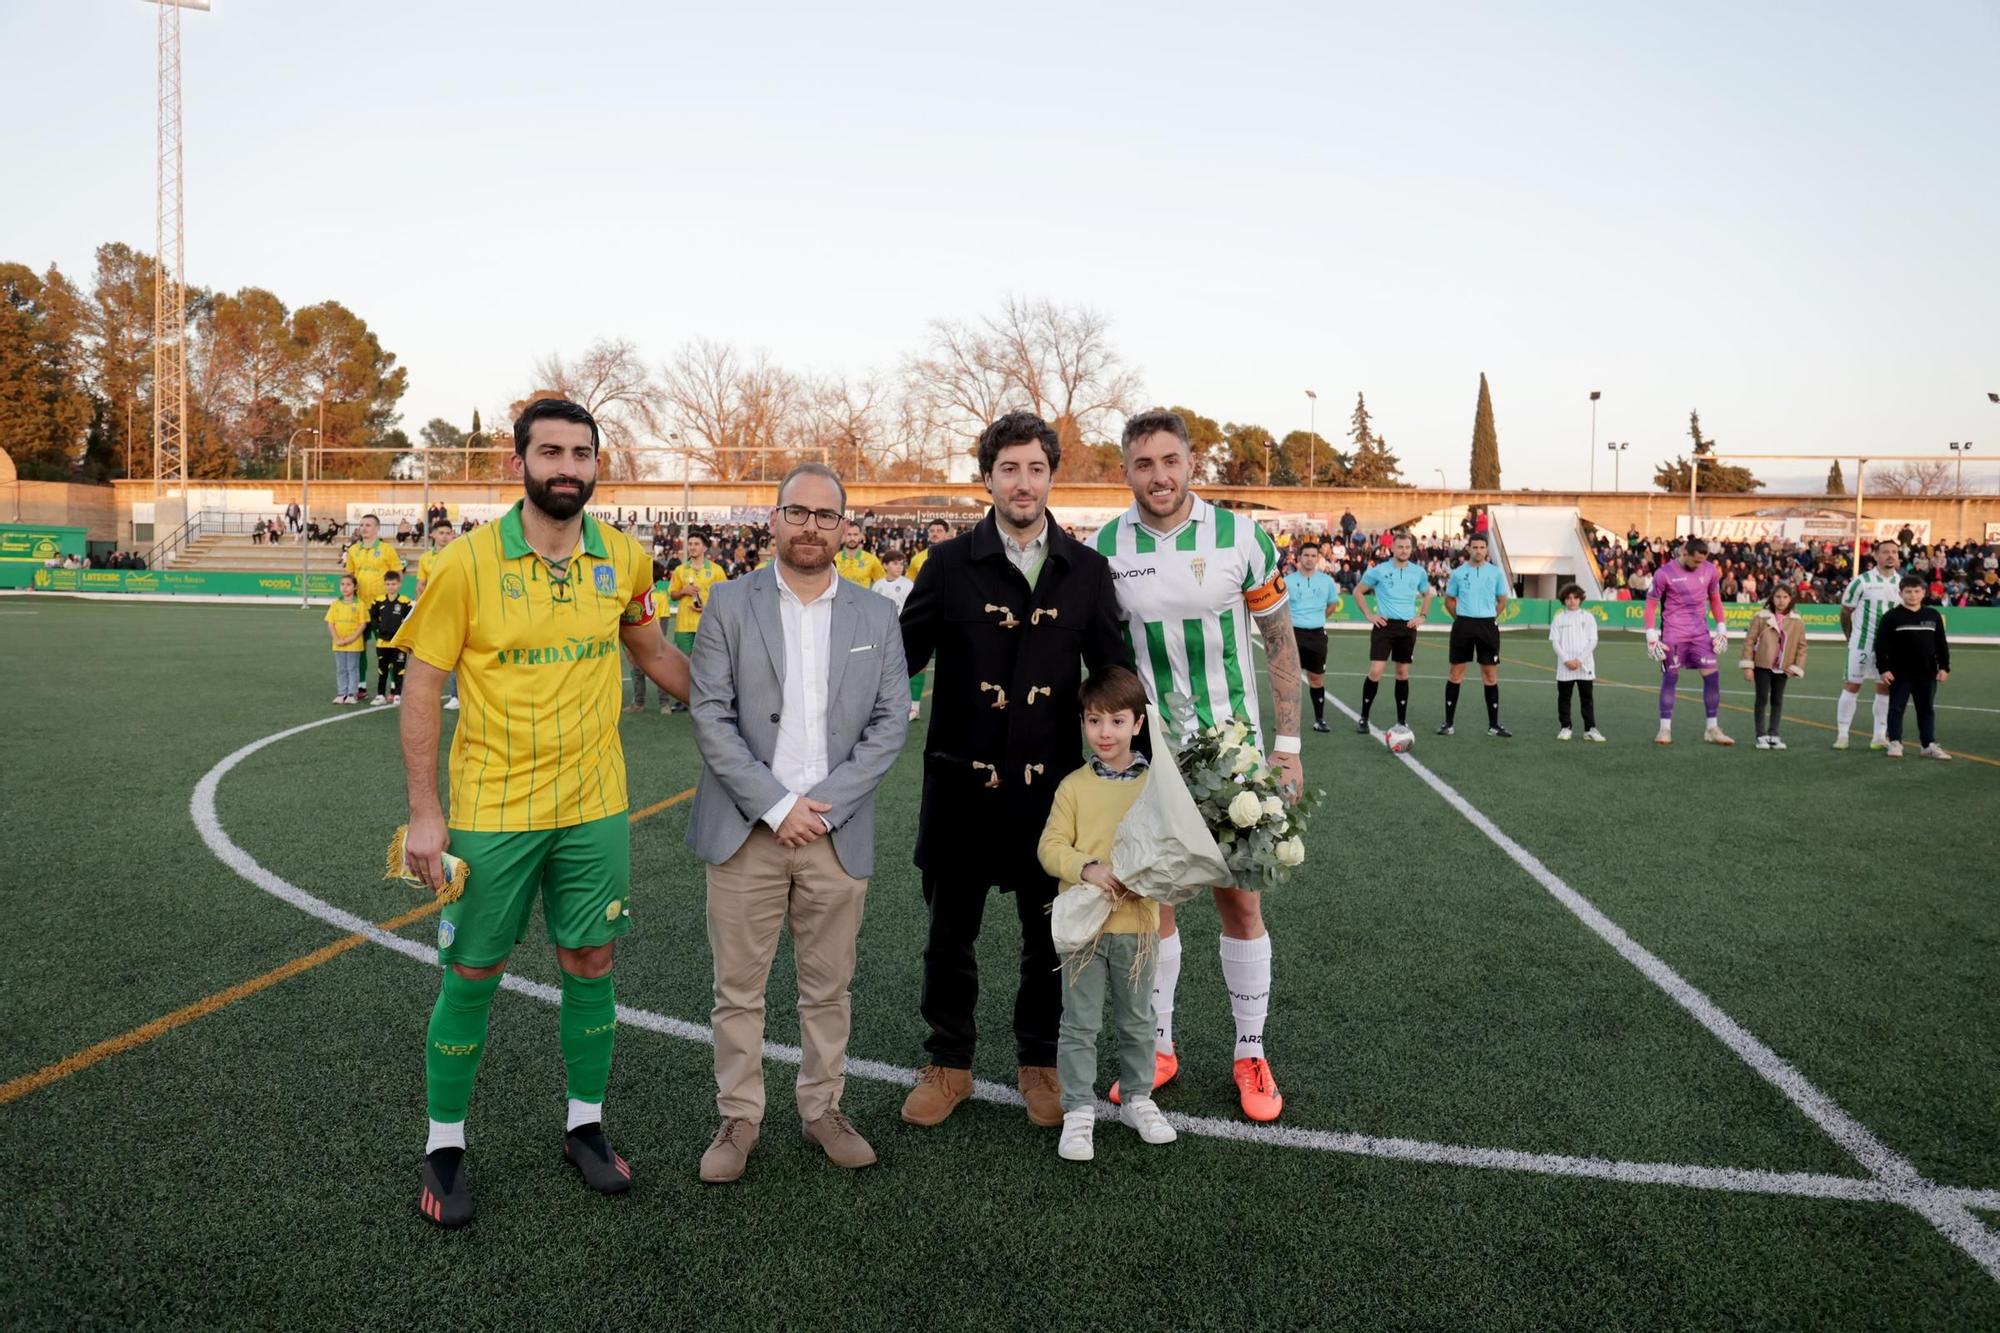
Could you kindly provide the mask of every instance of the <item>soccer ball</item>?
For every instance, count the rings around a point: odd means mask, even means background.
[[[1400,754],[1410,751],[1415,746],[1415,733],[1405,725],[1399,724],[1389,729],[1384,735],[1384,743],[1391,752]]]

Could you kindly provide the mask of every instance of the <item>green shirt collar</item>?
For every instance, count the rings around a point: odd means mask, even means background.
[[[519,558],[533,553],[533,547],[526,541],[521,516],[524,501],[518,501],[499,521],[503,555],[507,559]],[[607,558],[608,553],[598,523],[585,512],[582,519],[582,543],[584,552],[598,559]]]

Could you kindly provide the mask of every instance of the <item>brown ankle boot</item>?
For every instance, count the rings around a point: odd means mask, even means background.
[[[1060,1084],[1056,1067],[1022,1066],[1018,1070],[1018,1086],[1027,1104],[1027,1116],[1033,1124],[1043,1127],[1055,1127],[1063,1124]]]
[[[969,1070],[928,1065],[918,1074],[918,1082],[902,1106],[901,1117],[906,1123],[930,1128],[941,1123],[972,1093],[972,1078]]]

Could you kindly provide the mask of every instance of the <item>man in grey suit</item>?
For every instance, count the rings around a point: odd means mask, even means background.
[[[780,934],[789,925],[794,947],[803,1056],[795,1092],[804,1135],[839,1166],[872,1165],[876,1154],[840,1109],[850,1018],[849,988],[873,851],[875,790],[903,746],[907,728],[907,671],[894,604],[835,575],[831,556],[845,517],[845,493],[837,475],[821,464],[802,464],[785,476],[770,518],[778,552],[774,565],[714,588],[692,652],[691,717],[703,763],[686,842],[707,864],[707,920],[714,970],[713,1026],[720,1126],[701,1161],[701,1179],[714,1183],[738,1180],[758,1139],[765,1106],[762,1060],[766,982]]]

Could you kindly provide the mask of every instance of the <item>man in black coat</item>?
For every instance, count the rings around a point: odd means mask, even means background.
[[[908,668],[914,674],[937,657],[916,856],[930,917],[920,1009],[930,1029],[927,1064],[901,1112],[905,1122],[927,1126],[941,1123],[971,1092],[978,980],[974,949],[990,887],[1013,895],[1022,933],[1021,968],[1013,1016],[1019,1084],[1033,1123],[1054,1127],[1063,1121],[1055,1067],[1062,984],[1047,911],[1059,887],[1040,867],[1036,848],[1058,785],[1082,758],[1079,692],[1085,666],[1132,665],[1106,559],[1062,531],[1045,510],[1060,455],[1057,433],[1038,417],[1026,412],[1002,416],[978,441],[979,473],[995,504],[970,532],[932,547],[900,617]]]

